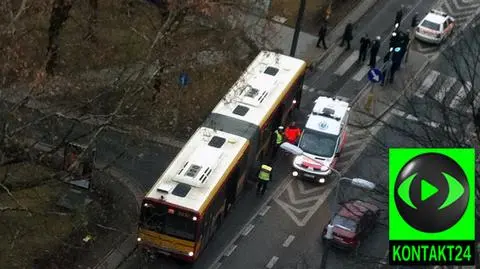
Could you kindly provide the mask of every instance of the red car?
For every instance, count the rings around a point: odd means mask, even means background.
[[[330,224],[334,225],[333,232],[332,245],[345,249],[355,249],[360,245],[360,241],[366,237],[374,228],[381,212],[376,205],[360,200],[352,200],[342,204],[342,206],[332,219],[327,225]],[[327,229],[327,226],[325,226],[322,237],[324,240]]]

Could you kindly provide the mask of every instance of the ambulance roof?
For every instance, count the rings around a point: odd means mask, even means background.
[[[348,103],[339,99],[335,99],[330,97],[321,96],[317,98],[317,99],[305,127],[317,131],[327,133],[334,135],[339,135],[341,131],[341,123],[343,119],[347,114],[350,108]]]

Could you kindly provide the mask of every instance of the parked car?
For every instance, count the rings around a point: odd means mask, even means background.
[[[444,12],[436,10],[431,10],[426,16],[425,18],[421,20],[415,31],[415,37],[420,40],[426,42],[435,44],[439,44],[445,40],[453,31],[455,24],[454,18],[448,15]]]
[[[356,249],[360,244],[361,240],[364,240],[367,236],[374,228],[379,217],[380,213],[380,209],[376,205],[360,200],[352,200],[342,204],[342,206],[325,227],[323,231],[322,238],[325,239],[328,224],[333,224],[333,237],[331,242],[333,246],[345,249]]]

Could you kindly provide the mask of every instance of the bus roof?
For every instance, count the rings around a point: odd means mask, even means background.
[[[200,127],[192,136],[147,194],[145,198],[165,201],[165,202],[198,212],[202,211],[214,195],[216,191],[222,184],[232,169],[232,165],[242,156],[248,145],[248,140],[239,136],[234,135],[204,127]]]
[[[287,91],[304,72],[306,67],[305,61],[295,58],[272,52],[262,51],[248,67],[226,95],[211,112],[239,119],[258,126],[262,126],[278,102],[282,100]]]

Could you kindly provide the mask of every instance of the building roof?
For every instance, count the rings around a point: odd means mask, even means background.
[[[243,120],[257,126],[261,126],[265,122],[275,106],[293,85],[296,80],[303,75],[307,64],[302,60],[280,54],[266,51],[262,51],[249,66],[227,94],[219,103],[212,112]]]
[[[313,109],[306,124],[306,128],[318,131],[335,135],[339,135],[341,130],[341,122],[343,118],[347,115],[350,108],[348,103],[344,101],[337,99],[329,98],[331,97],[319,96],[316,101]]]
[[[220,187],[235,163],[243,154],[249,143],[247,139],[234,135],[204,127],[200,127],[192,136],[183,148],[160,177],[146,196],[147,199],[162,200],[168,203],[174,204],[196,212],[203,210],[216,188]]]

